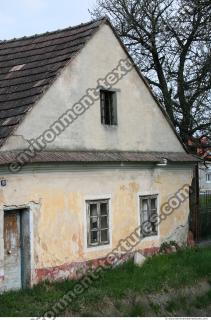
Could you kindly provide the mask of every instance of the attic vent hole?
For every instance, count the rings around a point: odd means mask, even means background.
[[[25,65],[26,64],[21,64],[23,65],[19,65],[13,66],[10,70],[10,72],[18,71],[22,69]]]
[[[41,80],[40,80],[33,85],[33,87],[37,87],[42,85],[45,81],[45,79]]]

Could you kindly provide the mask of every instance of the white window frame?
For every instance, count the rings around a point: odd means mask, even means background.
[[[141,198],[143,197],[152,196],[156,196],[157,198],[157,214],[159,218],[160,212],[160,195],[158,191],[154,190],[155,191],[143,192],[137,194],[138,212],[138,226],[141,227]],[[142,241],[154,241],[159,240],[160,236],[160,226],[158,223],[157,228],[157,234],[155,235],[151,235],[143,237],[140,233],[140,237]],[[141,228],[140,229],[141,231]]]
[[[109,194],[103,194],[101,195],[91,195],[85,196],[84,201],[84,246],[84,250],[89,252],[90,251],[101,251],[109,249],[113,248],[112,247],[112,208],[111,195]],[[99,201],[101,200],[107,200],[108,202],[109,218],[108,216],[109,226],[108,233],[109,239],[109,243],[107,244],[97,245],[89,246],[87,237],[88,231],[87,209],[87,202],[92,201]]]
[[[207,172],[209,173],[206,173],[206,183],[211,183],[211,172]]]
[[[100,109],[101,119],[101,123],[103,126],[112,127],[116,127],[118,126],[118,122],[117,103],[117,92],[114,90],[108,90],[100,88]],[[105,94],[107,93],[111,95],[111,102],[109,119],[110,119],[110,123],[105,123],[105,104],[102,103],[103,100],[102,97],[103,92]]]

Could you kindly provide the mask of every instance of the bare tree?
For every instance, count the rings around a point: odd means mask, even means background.
[[[185,143],[190,137],[202,134],[211,134],[211,2],[206,0],[97,0],[97,4],[91,12],[93,17],[108,16],[112,22],[117,32],[122,39],[131,54],[152,87],[158,99],[164,106],[172,122]]]

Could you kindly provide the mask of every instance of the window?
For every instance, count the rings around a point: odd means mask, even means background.
[[[150,236],[158,234],[157,229],[157,220],[158,216],[157,207],[157,195],[154,195],[150,196],[146,196],[140,197],[140,212],[141,232],[141,236],[144,237]]]
[[[88,247],[97,246],[108,244],[109,244],[109,200],[98,200],[94,201],[87,201],[87,219],[88,229],[87,227],[88,232],[87,237]]]
[[[211,183],[211,173],[207,173],[209,174],[206,174],[206,181],[207,183]]]
[[[105,125],[117,125],[117,107],[116,96],[116,92],[110,91],[101,90],[100,93],[101,111],[101,123]]]

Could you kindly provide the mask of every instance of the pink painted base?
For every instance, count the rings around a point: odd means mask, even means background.
[[[48,281],[52,281],[68,279],[79,279],[87,273],[89,269],[94,270],[101,266],[108,265],[106,257],[104,258],[91,260],[83,262],[73,262],[69,264],[65,264],[58,266],[48,268],[36,269],[35,272],[35,279],[34,284],[37,283],[48,280]],[[147,248],[143,250],[139,250],[140,253],[147,257],[157,254],[159,251],[159,247],[154,247],[152,248]],[[123,263],[133,256],[134,252],[129,254],[121,256],[118,261],[113,261],[113,265],[119,265]]]

